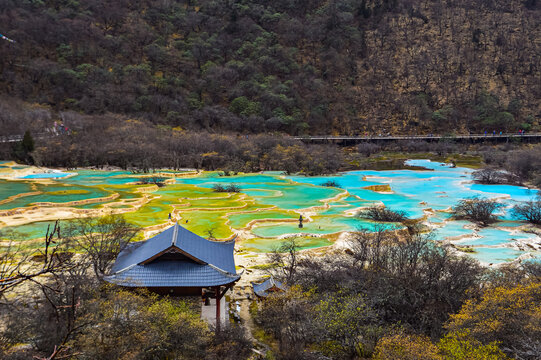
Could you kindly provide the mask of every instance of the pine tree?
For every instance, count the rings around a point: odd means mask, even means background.
[[[22,142],[22,148],[26,155],[28,156],[34,149],[34,141],[29,131],[27,131],[29,130],[25,131]]]

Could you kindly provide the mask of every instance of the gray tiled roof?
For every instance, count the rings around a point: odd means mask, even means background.
[[[268,290],[272,288],[273,287],[277,287],[278,289],[285,290],[286,286],[280,282],[275,280],[272,276],[266,280],[262,283],[258,284],[256,283],[252,283],[253,288],[254,292],[257,296],[264,297],[268,296],[269,294]]]
[[[233,252],[234,254],[234,240],[225,242],[211,241],[203,238],[176,224],[178,229],[175,246],[198,259],[210,264],[214,265],[221,269],[231,273],[236,273]]]
[[[131,287],[200,287],[224,285],[235,281],[239,279],[240,275],[234,275],[221,271],[210,265],[203,265],[195,263],[179,261],[160,261],[142,265],[135,265],[120,272],[106,278],[107,281],[119,285]]]
[[[218,242],[205,239],[176,224],[161,233],[145,241],[130,244],[127,248],[120,253],[112,269],[112,275],[105,279],[110,282],[126,286],[142,286],[146,287],[159,286],[212,286],[229,283],[237,280],[240,276],[236,275],[235,263],[233,254],[234,248],[234,240],[225,242]],[[142,264],[146,261],[161,253],[170,252],[179,252],[188,254],[193,258],[198,259],[200,263],[189,260],[163,260],[159,257],[149,262]]]
[[[112,269],[112,274],[134,264],[138,264],[167,249],[172,245],[172,238],[174,230],[174,226],[167,229],[161,233],[147,240],[130,244],[119,254],[115,263]]]
[[[159,253],[173,246],[206,263],[212,264],[223,270],[231,273],[235,273],[235,267],[233,254],[234,246],[234,241],[220,242],[205,239],[176,224],[161,233],[145,241],[134,243],[120,253],[113,267],[112,272],[114,273],[134,264],[139,264]]]

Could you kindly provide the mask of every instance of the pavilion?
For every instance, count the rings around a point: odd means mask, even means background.
[[[212,297],[216,299],[216,326],[219,331],[221,314],[220,307],[221,300],[225,294],[240,278],[236,271],[233,253],[235,241],[218,242],[205,239],[180,226],[176,224],[148,240],[129,244],[118,256],[109,276],[104,280],[118,285],[133,288],[146,288],[151,291],[161,294],[180,295],[197,295],[202,296],[205,289],[214,291]]]
[[[271,276],[262,283],[256,283],[252,282],[253,290],[257,297],[261,298],[265,298],[272,294],[277,293],[282,293],[286,291],[287,287],[283,284],[275,279]]]

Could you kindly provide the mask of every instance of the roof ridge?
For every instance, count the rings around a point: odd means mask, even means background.
[[[173,232],[171,245],[173,246],[177,246],[176,243],[178,232],[178,226],[179,228],[178,221],[177,223],[173,225]]]
[[[233,274],[218,267],[212,264],[208,263],[207,262],[207,266],[209,266],[215,270],[223,274],[224,275],[232,278],[240,276],[237,274]]]
[[[136,263],[134,264],[132,264],[122,269],[117,271],[113,274],[109,275],[108,277],[117,275],[118,274],[126,271],[129,270],[134,267],[140,265]]]

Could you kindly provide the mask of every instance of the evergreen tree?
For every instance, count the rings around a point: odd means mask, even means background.
[[[24,134],[22,141],[15,144],[13,148],[13,154],[16,160],[26,163],[31,164],[33,163],[33,159],[31,153],[35,149],[34,141],[28,129]]]
[[[22,148],[24,152],[28,155],[34,150],[34,141],[29,131],[27,131],[29,130],[25,131],[22,142]]]

